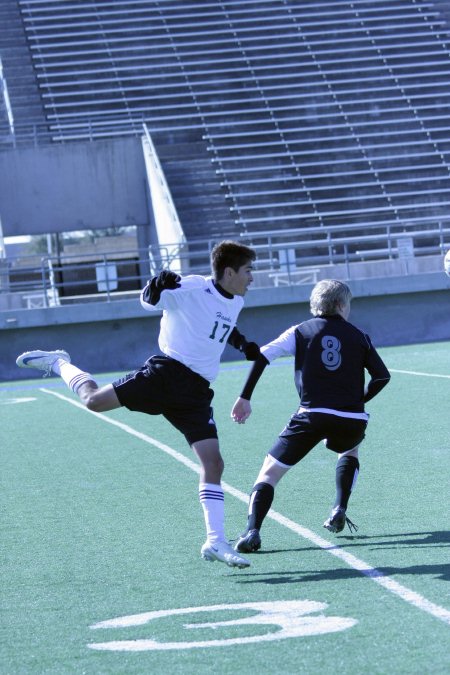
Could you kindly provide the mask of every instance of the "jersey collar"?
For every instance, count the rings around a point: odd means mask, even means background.
[[[223,289],[221,285],[213,279],[212,282],[215,288],[218,292],[219,294],[228,299],[233,299],[234,295]]]

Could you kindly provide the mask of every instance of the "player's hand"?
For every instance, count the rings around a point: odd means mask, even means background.
[[[250,401],[239,397],[236,401],[232,409],[231,413],[231,417],[235,422],[239,424],[243,424],[249,417],[252,411]]]
[[[143,302],[156,306],[159,302],[161,297],[161,293],[165,290],[173,290],[181,286],[180,282],[182,277],[170,270],[162,270],[158,275],[153,277],[147,284],[142,293],[142,298]]]
[[[260,349],[258,345],[254,342],[247,342],[243,350],[245,355],[247,361],[256,361],[260,355]]]
[[[181,277],[177,274],[170,270],[162,270],[159,274],[157,278],[157,287],[160,291],[168,289],[169,290],[173,290],[180,287]]]

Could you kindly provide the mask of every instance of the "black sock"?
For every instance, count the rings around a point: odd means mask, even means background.
[[[252,491],[250,498],[248,520],[247,529],[260,529],[264,519],[270,509],[274,495],[274,489],[272,485],[263,482],[255,485]]]
[[[336,498],[334,507],[342,507],[346,510],[352,489],[356,480],[359,470],[359,462],[357,458],[353,456],[343,456],[338,461],[336,468]]]

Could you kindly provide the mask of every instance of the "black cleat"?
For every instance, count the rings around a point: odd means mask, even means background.
[[[338,507],[333,510],[329,518],[324,522],[323,527],[336,534],[342,532],[346,524],[347,524],[351,533],[358,530],[358,527],[346,516],[346,512],[344,508]]]
[[[234,547],[235,550],[242,553],[248,553],[255,552],[259,550],[261,546],[261,538],[258,529],[251,529],[251,530],[244,532],[239,538]]]

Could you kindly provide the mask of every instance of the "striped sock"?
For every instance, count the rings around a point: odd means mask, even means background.
[[[54,372],[60,375],[63,380],[72,391],[77,394],[80,387],[87,382],[91,382],[96,384],[91,375],[81,370],[77,367],[63,359],[58,359],[52,366]]]
[[[214,543],[220,541],[225,541],[224,524],[224,494],[220,484],[200,483],[199,488],[199,497],[203,510],[207,533],[207,538],[209,543]]]

